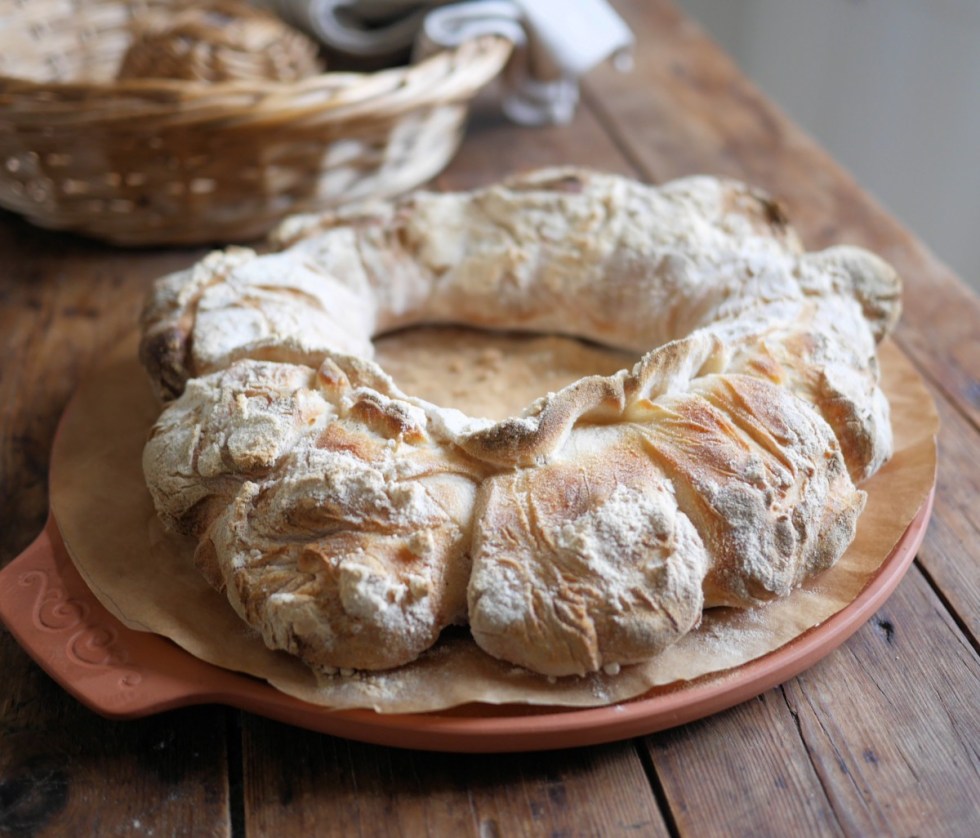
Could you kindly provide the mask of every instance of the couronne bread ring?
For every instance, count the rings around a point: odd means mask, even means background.
[[[144,471],[157,511],[168,527],[197,537],[196,563],[270,647],[289,651],[317,670],[390,668],[410,662],[434,645],[447,625],[467,625],[476,644],[491,655],[547,676],[580,675],[648,660],[698,625],[704,607],[749,608],[781,596],[834,563],[852,541],[866,495],[855,485],[875,472],[892,452],[888,405],[878,385],[876,346],[899,318],[901,282],[887,263],[849,245],[807,254],[775,201],[742,183],[701,176],[653,187],[615,176],[566,168],[539,171],[464,194],[418,192],[399,200],[288,220],[277,231],[270,254],[232,247],[155,283],[142,316],[141,359],[165,405],[144,451]],[[375,336],[424,323],[572,336],[634,353],[636,364],[609,376],[588,375],[501,421],[473,415],[403,392],[373,359]]]

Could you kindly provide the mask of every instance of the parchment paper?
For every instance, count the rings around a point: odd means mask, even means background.
[[[776,649],[840,611],[863,590],[919,510],[935,480],[937,415],[931,398],[914,369],[897,348],[887,342],[880,348],[884,388],[891,403],[896,452],[887,465],[863,486],[869,497],[853,544],[837,565],[787,598],[751,611],[717,609],[707,612],[700,627],[649,663],[624,668],[616,675],[548,679],[494,659],[479,650],[463,630],[451,632],[416,662],[386,673],[352,673],[319,677],[288,654],[270,651],[196,571],[191,560],[192,544],[162,531],[142,478],[140,459],[146,434],[160,411],[135,357],[135,338],[121,345],[103,368],[80,388],[63,419],[52,455],[51,502],[58,525],[75,564],[99,601],[128,627],[161,634],[204,661],[262,678],[286,694],[330,708],[372,708],[381,713],[434,711],[474,702],[495,705],[512,703],[555,706],[601,706],[642,695],[650,689],[736,667]]]

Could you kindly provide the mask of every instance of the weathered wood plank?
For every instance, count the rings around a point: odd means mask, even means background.
[[[937,487],[933,516],[916,559],[970,636],[975,649],[980,647],[980,507],[977,502],[980,497],[980,435],[968,420],[945,400],[940,393],[933,391],[941,422],[939,437]]]
[[[470,835],[493,836],[668,834],[636,751],[629,743],[561,752],[502,755],[426,754],[354,743],[304,732],[255,718],[246,726],[245,765],[246,830],[255,835],[293,835],[312,834],[410,836]]]
[[[870,623],[827,664],[816,667],[785,687],[786,700],[798,720],[800,732],[840,821],[849,834],[947,835],[958,836],[976,834],[980,781],[980,657],[967,643],[921,575],[914,570]]]
[[[216,708],[194,708],[134,722],[112,722],[97,717],[75,702],[28,659],[5,630],[0,628],[0,666],[5,686],[0,692],[0,835],[27,836],[159,835],[164,836],[228,835],[230,830],[225,730],[226,711]]]
[[[703,171],[732,176],[763,186],[779,198],[811,249],[847,242],[863,245],[879,253],[897,268],[906,281],[904,318],[895,337],[976,426],[980,421],[980,300],[924,245],[857,186],[850,175],[750,83],[696,25],[665,0],[618,0],[617,6],[636,33],[638,46],[635,72],[626,78],[603,66],[590,75],[585,88],[587,101],[645,177],[659,181]]]
[[[0,630],[0,666],[5,686],[0,692],[0,833],[51,835],[142,834],[174,835],[227,834],[229,826],[224,711],[215,708],[190,710],[133,723],[106,722],[81,707],[36,667],[5,630]],[[97,362],[106,349],[133,327],[148,279],[190,261],[186,252],[114,252],[100,245],[40,231],[6,214],[0,218],[0,305],[0,331],[5,359],[0,384],[0,564],[11,560],[35,537],[47,516],[47,471],[51,444],[59,415],[80,377]]]
[[[0,565],[19,554],[41,529],[47,514],[47,473],[51,444],[60,413],[82,375],[97,364],[108,348],[134,328],[146,289],[152,278],[191,263],[198,254],[191,251],[122,251],[66,235],[39,230],[4,212],[0,218],[0,338],[5,359],[0,384],[0,539]]]
[[[971,835],[976,827],[977,802],[980,796],[980,660],[915,567],[872,621],[835,653],[799,677],[753,701],[711,719],[648,739],[651,759],[681,834],[772,835]],[[808,764],[801,767],[799,752],[807,754]]]
[[[831,836],[843,834],[779,688],[721,714],[644,740],[680,835],[777,836]]]

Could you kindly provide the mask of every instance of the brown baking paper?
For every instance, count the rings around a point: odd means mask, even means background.
[[[223,596],[211,589],[192,565],[192,543],[165,533],[154,512],[141,472],[141,452],[148,430],[160,412],[129,342],[118,348],[104,368],[80,388],[61,425],[52,456],[51,501],[57,523],[76,566],[101,604],[132,629],[157,632],[206,662],[262,678],[281,691],[305,701],[334,708],[372,708],[380,712],[433,711],[474,702],[496,705],[513,703],[558,706],[601,706],[639,696],[657,687],[736,667],[777,649],[844,608],[865,588],[925,501],[935,479],[938,418],[931,398],[909,361],[889,342],[881,347],[883,387],[891,403],[896,452],[887,465],[863,486],[869,496],[854,542],[836,566],[782,600],[751,610],[716,609],[706,612],[701,627],[646,664],[625,667],[618,674],[548,679],[489,657],[461,630],[448,632],[435,647],[412,664],[384,673],[358,672],[318,677],[296,658],[267,649],[257,634],[241,621]]]

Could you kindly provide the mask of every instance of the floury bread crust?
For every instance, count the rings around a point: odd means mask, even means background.
[[[806,254],[777,205],[758,191],[730,181],[698,176],[654,188],[624,178],[572,169],[545,170],[473,193],[417,193],[400,201],[322,216],[297,217],[283,224],[275,237],[282,251],[260,257],[241,247],[213,254],[191,269],[159,281],[144,310],[141,358],[164,399],[180,394],[187,379],[221,369],[240,357],[317,365],[327,351],[373,359],[372,335],[417,323],[449,323],[572,335],[638,353],[704,328],[712,329],[741,354],[733,360],[815,402],[836,431],[854,480],[861,480],[879,468],[891,446],[886,404],[877,389],[875,345],[895,324],[900,310],[900,282],[892,269],[873,254],[850,246]]]
[[[865,496],[853,483],[873,473],[891,452],[887,403],[878,389],[875,345],[898,318],[899,279],[879,258],[852,247],[805,254],[774,203],[743,185],[699,177],[656,188],[579,170],[548,170],[474,193],[416,194],[399,202],[287,223],[279,232],[280,251],[263,257],[239,248],[212,255],[191,270],[159,281],[146,307],[141,355],[161,396],[176,399],[161,415],[143,456],[148,486],[166,524],[199,537],[198,560],[208,577],[270,646],[294,652],[315,667],[386,668],[414,660],[452,623],[468,623],[475,641],[490,654],[548,675],[577,674],[647,660],[698,624],[703,606],[748,607],[782,595],[838,559],[852,539]],[[647,352],[633,368],[608,376],[587,376],[498,422],[406,395],[373,360],[373,335],[419,322],[571,334],[632,351]]]

